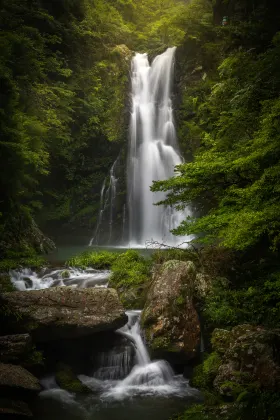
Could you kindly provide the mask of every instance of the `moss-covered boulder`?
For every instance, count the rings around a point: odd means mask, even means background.
[[[268,391],[275,391],[280,389],[280,362],[279,358],[280,344],[280,330],[267,330],[261,327],[242,325],[235,328],[230,332],[231,336],[227,337],[228,347],[223,356],[223,362],[214,381],[214,387],[221,395],[235,398],[241,393],[247,391],[255,391],[258,389],[264,389]]]
[[[194,287],[196,275],[196,270],[193,263],[173,260],[164,263],[154,274],[151,286],[148,292],[147,300],[142,315],[142,325],[145,331],[147,341],[155,356],[162,356],[175,355],[177,360],[187,361],[194,358],[200,342],[200,326],[197,312],[194,306],[193,301]]]
[[[29,332],[35,341],[45,341],[68,338],[74,338],[87,335],[101,331],[115,330],[123,326],[127,321],[127,317],[119,300],[117,293],[114,289],[93,288],[83,289],[75,289],[71,287],[57,287],[43,290],[21,291],[3,294],[1,298],[3,306],[9,309],[9,314],[13,313],[17,314],[14,327],[23,332]]]
[[[66,390],[70,392],[78,393],[82,394],[86,393],[90,393],[91,391],[88,387],[81,382],[75,374],[71,367],[65,364],[61,363],[60,362],[57,366],[55,378],[57,383],[61,388]]]

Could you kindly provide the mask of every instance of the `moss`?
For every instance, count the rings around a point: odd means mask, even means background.
[[[62,388],[70,392],[79,393],[88,393],[90,392],[89,388],[84,385],[77,377],[72,370],[70,366],[62,364],[57,365],[57,370],[56,375],[55,377],[58,385]]]
[[[157,350],[160,349],[162,350],[167,349],[170,347],[170,343],[167,336],[160,336],[162,337],[157,337],[153,339],[151,346],[152,351],[153,350]]]
[[[28,356],[25,361],[25,365],[31,366],[38,365],[44,366],[45,359],[42,351],[38,351],[35,346],[34,346],[31,352]]]
[[[226,381],[219,387],[222,395],[227,397],[231,397],[235,400],[238,396],[246,390],[244,386],[236,382],[232,381]]]
[[[213,389],[213,382],[217,374],[219,368],[222,362],[221,358],[215,351],[209,355],[206,355],[206,357],[202,364],[199,365],[194,368],[193,375],[191,379],[191,385],[197,388],[202,389]]]
[[[222,329],[215,329],[213,333],[212,332],[211,343],[214,350],[221,354],[223,354],[227,351],[230,346],[231,338],[232,335],[230,331]]]
[[[61,273],[61,277],[64,279],[70,278],[70,274],[69,270],[65,270]]]

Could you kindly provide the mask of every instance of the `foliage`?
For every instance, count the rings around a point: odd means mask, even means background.
[[[113,263],[118,257],[118,253],[105,251],[99,252],[95,252],[87,251],[79,255],[74,257],[69,260],[66,264],[67,266],[72,267],[86,268],[89,267],[99,269],[107,269],[111,268]]]
[[[280,55],[279,33],[271,32],[271,28],[266,26],[274,10],[264,11],[262,30],[255,20],[246,29],[246,38],[251,35],[251,48],[241,46],[245,35],[241,32],[238,48],[231,48],[230,52],[224,53],[224,42],[220,46],[220,54],[223,58],[214,77],[212,84],[201,78],[197,90],[188,101],[192,101],[192,110],[195,114],[195,119],[190,121],[194,126],[190,130],[188,119],[186,128],[193,140],[197,135],[193,161],[180,165],[177,169],[178,175],[166,181],[158,181],[152,186],[152,191],[167,191],[168,195],[164,203],[174,205],[180,209],[195,202],[198,210],[193,217],[188,217],[174,232],[179,235],[193,234],[198,235],[195,240],[204,243],[219,243],[228,248],[240,250],[247,249],[265,239],[271,248],[278,250],[279,224],[279,148],[279,100],[278,95],[280,80],[278,71]],[[218,39],[224,36],[228,47],[235,37],[240,24],[236,23],[222,34],[217,35]],[[259,48],[255,48],[261,30],[266,31],[263,39],[267,39]],[[184,108],[188,104],[184,99]]]
[[[203,308],[203,317],[208,327],[212,327],[222,328],[237,325],[243,323],[259,324],[276,327],[280,325],[280,272],[271,273],[267,278],[261,278],[239,288],[232,287],[227,280],[221,278],[214,281],[211,293],[206,296],[205,304]]]
[[[127,285],[131,283],[135,285],[136,284],[142,284],[148,281],[150,273],[151,266],[151,262],[143,257],[136,251],[132,250],[129,250],[124,253],[119,255],[115,260],[112,265],[112,275],[110,280],[110,284],[111,283],[118,286]]]

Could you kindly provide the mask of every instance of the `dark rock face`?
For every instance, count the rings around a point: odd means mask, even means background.
[[[179,357],[183,363],[194,358],[200,341],[200,327],[198,315],[192,301],[193,292],[195,287],[196,271],[193,263],[174,260],[164,263],[162,266],[155,274],[148,294],[146,304],[142,316],[142,324],[145,330],[146,337],[149,345],[157,357],[163,355],[170,359],[165,353],[171,354],[178,359]]]
[[[28,334],[17,334],[19,335],[14,335],[0,336],[0,358],[1,362],[8,363],[20,363],[31,349],[32,347],[31,336]]]
[[[222,395],[232,397],[242,389],[253,389],[279,390],[280,386],[280,360],[279,356],[280,344],[280,330],[267,330],[261,327],[246,325],[240,325],[237,327],[233,328],[231,332],[221,333],[225,330],[215,330],[212,342],[215,350],[224,353],[222,364],[214,381],[214,385],[217,391]]]
[[[95,288],[83,289],[74,289],[70,287],[58,287],[49,289],[7,293],[2,295],[2,303],[8,307],[18,315],[17,325],[21,332],[29,332],[35,341],[45,341],[68,338],[75,338],[102,331],[114,330],[123,326],[127,322],[127,317],[120,302],[116,291],[112,289]]]

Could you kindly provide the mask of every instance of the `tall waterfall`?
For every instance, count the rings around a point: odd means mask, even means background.
[[[174,167],[182,163],[174,126],[171,93],[173,74],[175,46],[155,58],[150,66],[147,54],[136,54],[132,61],[132,108],[131,115],[127,181],[128,187],[129,221],[129,238],[130,246],[144,246],[145,242],[151,240],[167,243],[169,245],[177,245],[183,241],[169,232],[179,225],[182,220],[186,217],[186,213],[179,212],[169,206],[154,206],[155,203],[165,198],[165,194],[160,192],[152,193],[149,188],[155,180],[166,180],[174,175]]]

